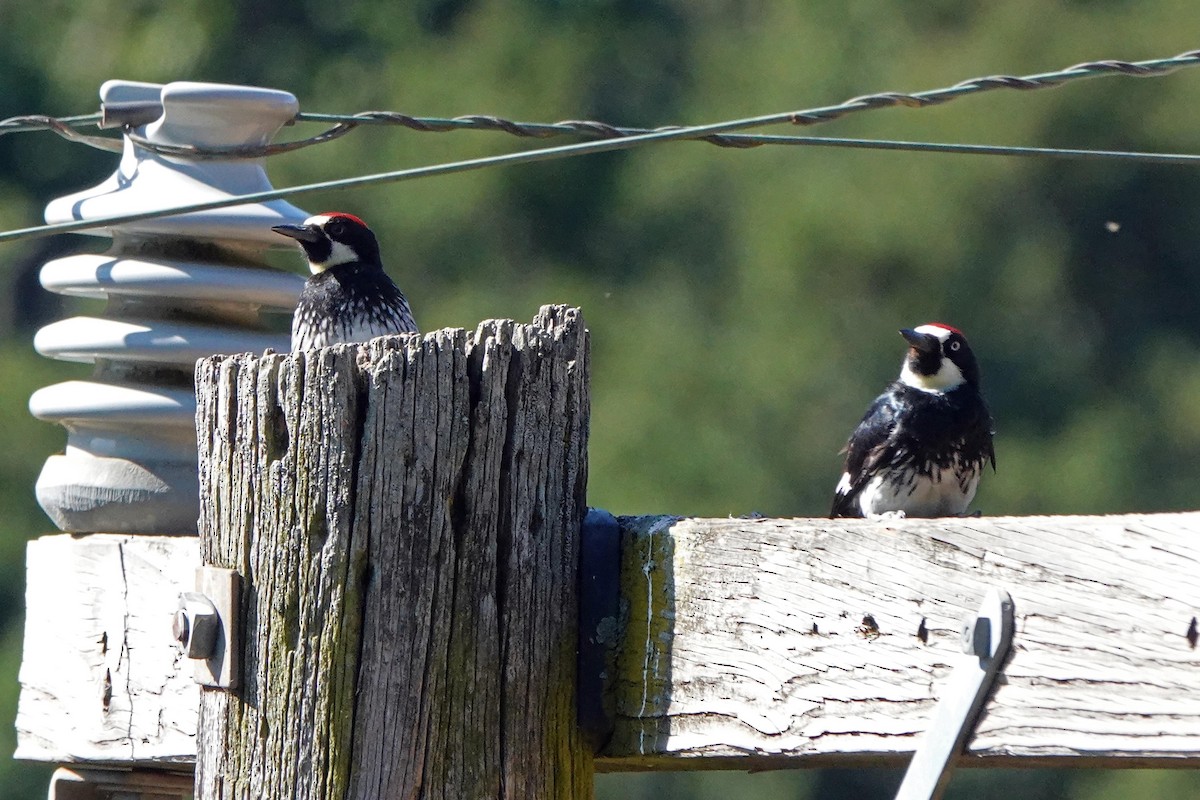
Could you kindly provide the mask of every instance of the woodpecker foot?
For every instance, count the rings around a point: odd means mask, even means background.
[[[901,519],[906,518],[906,513],[902,510],[891,511],[868,515],[867,519],[878,521],[883,521]]]

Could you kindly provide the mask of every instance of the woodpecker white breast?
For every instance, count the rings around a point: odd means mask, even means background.
[[[351,214],[331,212],[309,217],[302,225],[276,225],[273,230],[297,241],[305,254],[312,274],[302,292],[293,316],[291,347],[293,351],[312,349],[342,342],[364,341],[382,335],[418,331],[407,300],[383,269],[376,237],[361,219]]]
[[[909,344],[898,379],[874,401],[846,444],[846,468],[836,488],[831,516],[875,516],[887,514],[917,517],[962,515],[974,497],[985,463],[995,464],[992,436],[992,420],[980,390],[980,375],[977,361],[961,331],[939,322],[899,331]]]

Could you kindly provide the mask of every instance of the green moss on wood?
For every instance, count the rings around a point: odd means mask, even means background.
[[[659,720],[665,718],[671,699],[670,651],[674,633],[675,599],[674,568],[675,544],[670,528],[677,518],[660,516],[620,518],[622,542],[621,597],[628,600],[628,615],[616,662],[617,675],[613,685],[617,723],[612,744],[627,752],[654,752],[654,740],[668,732],[660,727]]]

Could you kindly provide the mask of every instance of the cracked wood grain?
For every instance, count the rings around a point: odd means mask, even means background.
[[[853,520],[713,520],[672,517],[624,518],[620,645],[612,700],[618,714],[615,736],[596,762],[598,770],[744,768],[902,763],[924,730],[958,641],[960,618],[976,609],[985,586],[1000,585],[1012,594],[1016,608],[1015,647],[960,766],[1194,766],[1200,757],[1200,703],[1192,693],[1200,663],[1195,620],[1200,614],[1200,513],[1090,517],[1024,517],[879,523]],[[191,582],[198,544],[192,538],[57,535],[31,544],[25,658],[18,725],[20,758],[122,765],[140,759],[187,765],[193,754],[196,691],[169,638],[169,618],[180,586]],[[478,669],[502,651],[500,638],[467,643],[453,626],[443,652],[441,715],[463,714],[456,735],[475,746],[474,733],[503,726],[495,671]],[[506,451],[480,447],[465,476],[493,489],[471,504],[452,502],[451,519],[471,548],[490,553],[507,536],[493,500],[500,488],[484,477],[503,465]],[[499,559],[455,567],[454,600],[466,628],[500,626]],[[424,769],[483,775],[501,756],[495,746],[474,753],[424,754]],[[385,669],[374,676],[387,702],[401,702],[406,678]],[[473,424],[508,424],[494,396],[473,406]],[[494,344],[468,354],[502,371],[503,333]],[[373,636],[418,623],[402,613]],[[103,713],[104,671],[111,670],[111,712]],[[506,396],[509,386],[484,382],[479,389]],[[392,766],[379,754],[376,779]],[[400,720],[381,706],[369,713]],[[496,581],[497,592],[471,593]],[[124,547],[125,583],[117,545]]]
[[[198,689],[191,679],[191,667],[171,644],[170,625],[181,586],[189,586],[198,556],[196,539],[103,534],[83,536],[51,535],[31,541],[27,547],[26,618],[15,758],[65,763],[118,762],[128,765],[188,766],[193,759]]]
[[[586,479],[587,336],[577,310],[545,306],[531,325],[489,320],[472,333],[448,330],[292,354],[205,359],[197,367],[202,553],[205,563],[238,569],[246,582],[243,690],[238,694],[203,691],[197,750],[197,799],[232,798],[591,797],[592,769],[575,721],[575,576]]]
[[[1193,765],[1200,749],[1200,702],[1192,691],[1200,663],[1192,621],[1200,610],[1200,513],[1119,516],[870,521],[623,518],[623,592],[630,614],[619,656],[617,732],[597,765],[602,769],[792,766],[895,760],[911,752],[936,702],[950,653],[957,652],[961,619],[973,612],[988,585],[1007,589],[1016,604],[1014,648],[966,752],[974,763],[1071,763],[1104,760],[1106,766]]]

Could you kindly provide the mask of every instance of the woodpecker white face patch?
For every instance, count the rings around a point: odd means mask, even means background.
[[[339,242],[331,241],[331,246],[330,255],[323,261],[319,263],[309,261],[310,271],[314,274],[319,274],[327,269],[341,264],[348,263],[358,260],[357,254],[347,245]]]
[[[938,371],[928,375],[921,374],[913,370],[906,355],[899,379],[904,384],[912,388],[931,393],[942,393],[957,387],[965,382],[965,378],[958,366],[942,353]],[[932,335],[938,338],[940,345],[944,346],[947,339],[957,331],[940,325],[926,324],[913,329],[918,333]]]
[[[321,262],[309,261],[309,266],[312,274],[319,274],[327,269],[341,264],[348,263],[358,260],[357,254],[347,245],[330,239],[330,254]],[[327,214],[319,214],[308,218],[304,221],[305,225],[315,226],[323,231],[326,224],[332,219],[333,215]]]

